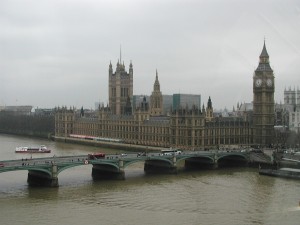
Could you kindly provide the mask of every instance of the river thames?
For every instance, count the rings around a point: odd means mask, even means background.
[[[46,188],[28,187],[27,182],[27,171],[19,171],[0,173],[0,225],[21,225],[28,224],[32,225],[53,224],[91,224],[118,225],[123,224],[138,225],[145,224],[154,225],[201,224],[256,225],[260,224],[281,225],[298,225],[300,220],[300,181],[260,176],[257,169],[251,168],[231,168],[219,170],[207,170],[188,172],[183,171],[175,175],[145,175],[143,169],[143,163],[129,165],[125,170],[125,180],[107,181],[93,181],[91,175],[91,165],[71,168],[60,173],[58,177],[60,186],[56,188]],[[118,150],[106,149],[96,147],[52,142],[47,140],[0,134],[0,160],[18,159],[32,156],[14,153],[15,148],[19,146],[36,146],[44,144],[53,151],[49,154],[33,154],[32,158],[39,157],[60,156],[86,154],[93,152],[116,153]]]

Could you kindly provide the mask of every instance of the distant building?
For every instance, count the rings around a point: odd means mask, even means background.
[[[173,97],[173,95],[163,95],[163,115],[170,115],[172,111]]]
[[[237,108],[233,114],[234,115],[240,117],[242,117],[246,120],[250,122],[251,125],[253,122],[253,103],[243,103],[239,104],[238,102],[237,107]]]
[[[253,111],[253,103],[243,103],[239,104],[238,102],[237,107],[237,112],[242,113],[250,111]]]
[[[295,89],[296,88],[292,89],[291,87],[287,89],[285,87],[284,94],[284,104],[287,106],[299,106],[300,104],[300,92],[299,88]]]
[[[284,90],[284,105],[285,109],[288,113],[288,125],[290,130],[295,132],[298,133],[300,132],[300,92],[299,88],[295,89],[296,88],[292,89],[290,88]]]
[[[6,113],[12,115],[31,115],[32,113],[32,108],[34,107],[30,106],[5,106],[1,111],[2,113]]]
[[[187,108],[191,109],[194,105],[195,106],[200,109],[201,107],[201,95],[187,94],[173,94],[173,110],[177,110],[181,108]]]
[[[146,95],[133,95],[132,105],[133,109],[134,112],[136,108],[138,108],[143,101],[144,99],[145,98],[147,102],[150,102],[150,96]]]
[[[169,115],[172,113],[173,107],[174,95],[162,95],[162,115]],[[138,107],[145,97],[147,102],[150,102],[150,96],[148,95],[133,95],[133,99],[132,104],[133,110]],[[188,104],[189,108],[191,109],[191,106],[194,104]],[[191,96],[192,98],[196,95],[184,95],[187,96]],[[175,93],[175,98],[179,99],[178,98],[178,95],[177,97]],[[197,105],[197,107],[201,108],[200,105]],[[194,100],[188,100],[191,102]],[[184,104],[186,108],[187,104],[186,104]],[[179,102],[176,100],[175,100],[175,101]],[[199,94],[198,96],[200,96]],[[198,102],[198,99],[197,100]]]
[[[55,110],[53,109],[40,108],[36,108],[35,110],[34,108],[34,115],[41,116],[54,116],[54,114]]]
[[[289,115],[289,129],[297,133],[300,133],[300,111],[298,110],[299,111],[290,112]]]

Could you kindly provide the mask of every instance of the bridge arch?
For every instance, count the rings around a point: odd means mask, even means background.
[[[92,164],[94,166],[101,165],[114,168],[117,169],[119,169],[120,168],[118,162],[113,162],[97,161],[90,161],[89,164]]]
[[[92,175],[93,179],[97,180],[108,179],[125,179],[125,174],[123,168],[122,161],[107,161],[109,162],[101,161],[91,161],[89,162],[93,165],[92,170]]]
[[[60,165],[58,167],[57,174],[59,174],[65,170],[73,167],[83,166],[87,166],[84,164],[69,164],[64,166]]]
[[[213,153],[212,155],[194,156],[196,155],[188,156],[184,156],[179,158],[178,161],[186,160],[185,161],[185,168],[189,170],[200,169],[204,169],[213,168],[215,165],[215,161]]]
[[[5,170],[1,170],[0,173],[7,172],[22,171],[38,171],[46,173],[50,175],[51,175],[51,173],[50,169],[44,168],[38,168],[34,167],[22,166],[23,167],[19,167],[15,168],[16,167],[5,168]]]
[[[182,156],[184,157],[179,157],[177,158],[177,162],[178,162],[189,159],[203,159],[208,161],[209,162],[213,163],[214,161],[214,157],[210,156]]]
[[[233,153],[231,154],[226,154],[222,155],[217,159],[218,167],[228,167],[243,166],[247,166],[248,162],[248,159],[246,155],[244,154]]]
[[[124,162],[124,168],[132,164],[140,162],[144,162],[146,163],[148,161],[160,161],[169,163],[171,165],[173,164],[171,159],[167,158],[152,157],[148,158],[150,157],[145,158],[145,157],[143,158],[139,158],[135,160],[125,161]]]

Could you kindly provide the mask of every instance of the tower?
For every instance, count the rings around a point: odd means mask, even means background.
[[[259,64],[257,68],[254,73],[253,80],[253,140],[254,144],[263,146],[267,146],[271,145],[273,141],[274,125],[275,114],[274,111],[274,94],[275,88],[273,71],[269,63],[269,56],[266,49],[265,40],[264,43],[263,48],[259,58]]]
[[[206,110],[205,113],[206,111],[206,119],[207,121],[211,121],[213,117],[213,111],[212,102],[210,96],[209,97]]]
[[[109,65],[109,106],[112,112],[112,114],[121,115],[126,113],[126,103],[128,103],[128,96],[132,102],[133,92],[133,69],[132,62],[130,62],[129,69],[129,73],[125,70],[125,65],[118,61],[115,72],[114,74],[111,62]],[[120,55],[120,61],[121,59],[121,53]],[[127,107],[128,109],[128,104]]]
[[[163,105],[163,99],[162,94],[160,90],[160,84],[158,80],[158,74],[156,70],[156,79],[154,85],[153,92],[152,90],[152,95],[150,97],[150,112],[152,116],[161,115],[162,115]]]
[[[73,108],[67,109],[67,107],[61,107],[63,108],[57,107],[59,108],[55,108],[55,136],[68,137],[69,135],[73,133],[75,117],[75,109]]]

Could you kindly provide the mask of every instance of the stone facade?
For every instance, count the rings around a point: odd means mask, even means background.
[[[63,107],[61,108],[56,108],[55,111],[55,136],[62,137],[67,137],[72,133],[73,133],[75,122],[75,109],[73,108],[67,109],[67,107]]]
[[[253,101],[253,120],[254,144],[265,146],[269,146],[273,143],[274,129],[274,121],[275,117],[274,110],[275,105],[274,100],[274,95],[275,87],[273,70],[271,68],[269,62],[269,56],[267,52],[265,42],[259,60],[259,64],[254,74],[253,79],[253,92],[254,96]]]
[[[240,117],[231,117],[227,118],[217,117],[208,117],[205,115],[214,115],[206,112],[212,109],[210,99],[207,109],[201,110],[195,107],[188,109],[183,108],[173,111],[170,116],[151,116],[149,107],[146,101],[135,111],[134,115],[114,115],[108,107],[101,107],[94,116],[88,117],[80,117],[80,113],[75,113],[75,110],[60,108],[56,110],[56,136],[63,137],[69,137],[70,134],[78,134],[96,137],[111,138],[117,140],[121,140],[125,143],[152,146],[181,148],[191,150],[213,148],[219,148],[233,146],[249,145],[251,131],[249,122]]]
[[[300,91],[298,87],[293,89],[291,87],[289,88],[284,90],[284,105],[286,112],[287,110],[289,120],[287,124],[288,124],[290,130],[295,132],[299,134],[300,128]]]
[[[156,77],[152,94],[150,98],[150,112],[151,116],[159,116],[163,114],[163,99],[162,94],[160,90],[160,84],[158,78],[158,74],[156,70]]]
[[[124,63],[118,62],[116,68],[115,73],[113,73],[113,70],[112,65],[110,62],[109,69],[109,106],[113,113],[114,114],[118,115],[125,114],[126,108],[126,104],[128,100],[128,97],[132,102],[133,92],[133,68],[132,63],[130,63],[129,70],[129,72],[126,71]]]

